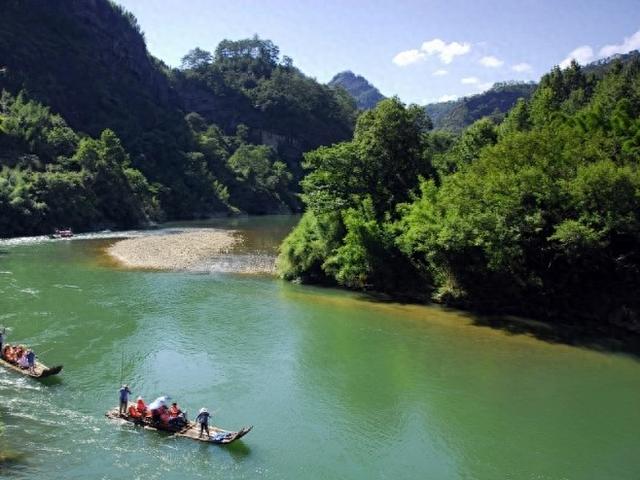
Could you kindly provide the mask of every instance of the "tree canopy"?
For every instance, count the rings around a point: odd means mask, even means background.
[[[308,208],[302,222],[282,245],[278,267],[285,278],[332,282],[349,287],[415,294],[421,298],[493,312],[510,312],[569,322],[605,322],[640,332],[640,302],[635,294],[640,286],[640,64],[637,60],[611,67],[603,77],[587,76],[576,62],[564,70],[556,68],[544,76],[530,100],[520,98],[502,121],[487,117],[474,122],[457,137],[426,129],[413,109],[388,99],[360,118],[352,141],[307,153],[306,165],[310,170],[303,182],[303,199]]]

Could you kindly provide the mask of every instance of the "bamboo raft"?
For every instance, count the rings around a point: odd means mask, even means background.
[[[44,378],[58,374],[64,367],[61,365],[50,368],[40,362],[36,361],[34,371],[34,373],[30,373],[28,369],[24,369],[14,364],[7,361],[0,357],[0,365],[8,369],[12,370],[21,374],[27,376],[34,378]]]
[[[186,426],[178,430],[172,429],[170,426],[153,422],[150,418],[146,418],[142,419],[133,417],[127,414],[120,414],[118,409],[113,409],[104,414],[109,418],[115,420],[122,420],[147,429],[171,433],[175,436],[189,438],[193,440],[209,443],[218,444],[229,444],[241,438],[251,431],[253,426],[243,427],[237,431],[229,431],[213,426],[209,426],[210,436],[200,436],[200,426],[194,422],[188,422]]]

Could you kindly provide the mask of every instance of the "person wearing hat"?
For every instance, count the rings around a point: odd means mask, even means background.
[[[129,399],[129,395],[132,393],[129,388],[127,384],[124,384],[119,390],[119,412],[121,415],[126,413]]]
[[[208,424],[211,415],[205,407],[201,408],[197,417],[196,417],[195,421],[200,424],[200,432],[199,436],[202,437],[204,430],[209,438],[210,434]]]

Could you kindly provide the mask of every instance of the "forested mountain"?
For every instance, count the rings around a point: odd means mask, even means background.
[[[143,32],[132,15],[108,0],[75,1],[3,0],[0,18],[0,90],[5,92],[0,109],[0,211],[6,224],[0,230],[0,235],[45,232],[62,223],[80,229],[102,226],[129,226],[145,219],[184,218],[239,211],[258,213],[296,210],[299,206],[295,196],[302,152],[350,137],[356,114],[355,102],[344,92],[320,84],[300,72],[270,41],[257,38],[222,42],[213,54],[197,48],[188,54],[181,69],[171,69],[147,53]],[[75,160],[88,137],[122,145],[123,153],[112,158],[107,149],[100,154],[111,172],[135,172],[137,187],[145,192],[128,193],[127,199],[138,207],[136,215],[112,213],[82,198],[102,196],[87,176],[96,176],[96,163]],[[69,208],[86,204],[86,211],[72,215]],[[50,179],[56,176],[55,192]]]
[[[490,117],[497,121],[501,120],[504,116],[515,104],[518,98],[529,99],[538,85],[532,82],[527,83],[519,82],[503,82],[494,84],[491,89],[479,94],[461,98],[457,100],[427,104],[424,108],[432,121],[436,130],[443,130],[458,133],[474,122],[484,117]],[[625,64],[640,58],[640,53],[636,50],[626,54],[609,57],[590,63],[583,67],[584,74],[601,77],[617,64]]]
[[[434,129],[455,132],[459,132],[476,121],[484,117],[491,117],[498,121],[502,119],[508,110],[514,106],[518,98],[529,99],[536,87],[536,83],[504,82],[495,84],[492,88],[482,93],[452,101],[429,104],[425,106],[425,110],[434,123]]]
[[[613,56],[603,58],[585,65],[583,68],[584,74],[592,74],[599,78],[603,76],[612,68],[619,64],[625,65],[625,64],[637,61],[640,57],[640,51],[634,50],[625,54],[617,54]]]
[[[309,171],[303,182],[303,197],[307,210],[300,223],[280,248],[279,269],[284,278],[337,284],[352,288],[403,294],[487,312],[521,314],[608,331],[614,329],[640,333],[640,143],[640,59],[613,63],[603,76],[586,75],[576,62],[563,71],[556,67],[542,78],[530,100],[520,99],[499,124],[489,118],[476,121],[456,138],[445,132],[429,130],[423,109],[403,105],[398,99],[388,99],[359,117],[353,140],[305,154],[305,163]]]
[[[378,89],[370,83],[365,78],[350,71],[344,71],[335,75],[328,85],[333,87],[338,86],[344,88],[355,100],[358,108],[362,110],[367,110],[373,108],[382,100],[386,97],[380,93]]]

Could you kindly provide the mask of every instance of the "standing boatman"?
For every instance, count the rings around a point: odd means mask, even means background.
[[[2,358],[3,354],[2,355],[3,347],[4,337],[6,330],[4,327],[1,332],[0,330],[0,358]]]
[[[126,414],[129,400],[129,395],[132,393],[129,388],[127,384],[123,384],[119,391],[119,412],[122,416],[122,414]]]
[[[196,417],[195,421],[200,424],[200,432],[199,437],[203,436],[203,431],[206,431],[208,437],[210,437],[210,431],[209,433],[208,423],[211,415],[205,407],[201,408],[197,417]]]
[[[31,374],[35,374],[35,360],[36,356],[33,350],[29,349],[27,352],[26,356],[28,363],[29,371]]]

